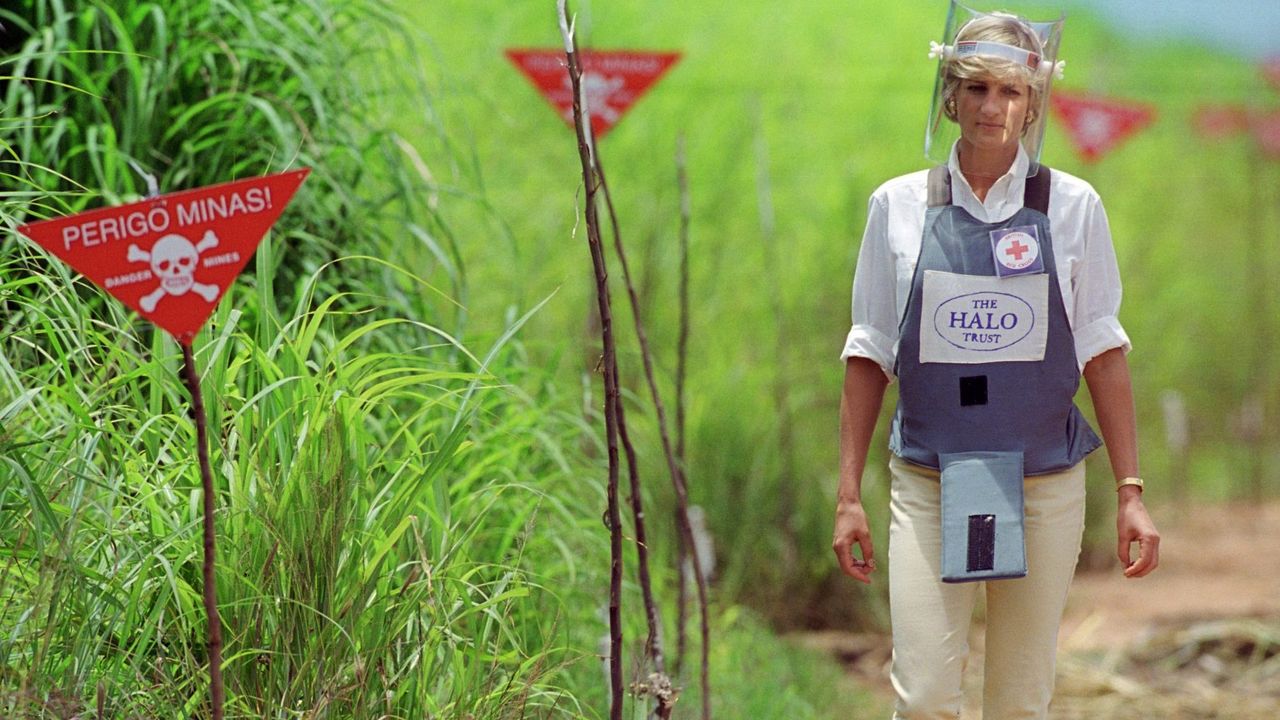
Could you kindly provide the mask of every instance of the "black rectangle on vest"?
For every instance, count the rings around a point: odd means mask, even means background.
[[[959,377],[960,405],[964,407],[982,405],[986,405],[988,401],[987,375]]]

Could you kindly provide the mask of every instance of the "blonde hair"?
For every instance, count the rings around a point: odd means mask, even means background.
[[[950,59],[943,65],[943,113],[953,122],[957,121],[955,106],[955,94],[963,80],[990,75],[1001,82],[1022,82],[1028,85],[1030,96],[1023,131],[1035,122],[1045,84],[1046,75],[1029,66],[1001,58],[981,55]],[[1044,53],[1040,39],[1025,20],[1013,14],[996,12],[973,19],[960,29],[955,39],[956,43],[967,41],[990,41],[1021,48],[1039,56]]]

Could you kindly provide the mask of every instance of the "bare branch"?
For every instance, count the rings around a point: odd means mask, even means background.
[[[600,239],[601,235],[595,197],[599,186],[590,138],[590,123],[581,82],[582,71],[568,16],[566,0],[557,0],[560,26],[564,41],[569,73],[574,96],[573,111],[585,192],[585,214],[588,244],[595,276],[603,347],[606,436],[608,453],[607,516],[610,533],[610,555],[611,559],[609,615],[610,644],[609,669],[611,693],[610,720],[622,720],[624,693],[622,665],[621,592],[622,588],[622,526],[618,498],[618,416],[619,398],[615,344],[608,286],[606,263]]]

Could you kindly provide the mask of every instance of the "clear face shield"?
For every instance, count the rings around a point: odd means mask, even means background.
[[[1064,17],[1048,22],[1035,22],[1007,14],[979,12],[952,0],[949,10],[942,44],[932,42],[929,57],[938,59],[938,68],[925,138],[925,155],[936,164],[947,164],[953,146],[963,133],[957,118],[956,95],[962,79],[990,75],[1002,80],[1012,79],[1027,83],[1028,101],[1027,114],[1020,137],[1021,144],[1029,160],[1028,177],[1037,174],[1049,108],[1049,95],[1053,79],[1060,76],[1064,63],[1057,59]]]

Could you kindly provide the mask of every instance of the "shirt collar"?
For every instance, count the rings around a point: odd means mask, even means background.
[[[984,202],[979,201],[960,169],[958,158],[958,141],[952,147],[948,162],[952,180],[953,203],[964,208],[977,218],[987,222],[997,222],[1006,218],[1022,207],[1026,177],[1030,163],[1028,156],[1020,143],[1014,161],[1009,170],[993,184]]]

